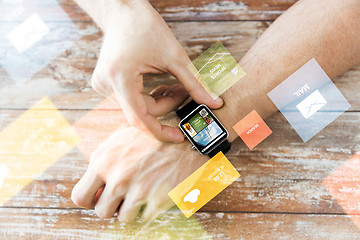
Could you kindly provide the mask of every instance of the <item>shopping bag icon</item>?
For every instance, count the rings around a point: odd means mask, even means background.
[[[10,41],[13,46],[17,49],[19,53],[22,53],[41,40],[45,35],[49,33],[49,29],[41,19],[38,14],[34,13],[27,19],[7,35],[8,40]]]
[[[310,118],[310,117],[318,111],[324,106],[328,103],[327,102],[326,100],[321,94],[318,90],[316,90],[298,104],[296,106],[297,108],[301,113],[304,117],[306,119]]]

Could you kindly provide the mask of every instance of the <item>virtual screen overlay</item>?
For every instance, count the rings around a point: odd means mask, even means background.
[[[0,64],[7,72],[17,84],[21,84],[32,77],[36,73],[49,63],[53,59],[70,47],[76,41],[81,37],[78,29],[63,10],[56,0],[40,1],[31,2],[33,1],[13,0],[15,1],[0,1],[0,43],[2,47],[0,50]],[[33,10],[37,9],[41,9],[48,4],[53,4],[55,15],[50,17],[48,13]]]
[[[322,69],[315,59],[312,59],[271,91],[267,94],[270,98],[300,136],[305,143],[338,117],[348,109],[351,107],[349,103]]]
[[[81,141],[80,137],[71,125],[62,115],[48,97],[44,97],[31,108],[23,113],[19,117],[0,132],[0,207],[18,193],[26,186],[63,156],[76,146]]]
[[[266,138],[272,133],[271,129],[270,129],[261,117],[256,111],[257,110],[254,110],[251,112],[237,123],[233,127],[233,128],[244,142],[249,148],[251,150]]]
[[[184,214],[188,218],[192,215],[237,179],[241,176],[224,154],[221,151],[213,157],[168,193],[169,196]]]
[[[189,139],[202,154],[207,154],[213,145],[218,142],[218,140],[226,139],[227,135],[227,131],[225,129],[212,113],[205,105],[201,105],[196,109],[184,119],[180,122],[179,126]]]
[[[221,42],[217,42],[214,44],[204,52],[190,64],[189,63],[188,68],[198,80],[203,87],[210,95],[214,99],[215,99],[236,83],[241,78],[246,75],[245,71],[241,67],[224,46]]]

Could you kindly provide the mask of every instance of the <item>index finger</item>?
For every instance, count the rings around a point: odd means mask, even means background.
[[[223,104],[222,99],[218,96],[217,98],[213,99],[210,95],[200,83],[190,70],[190,69],[194,68],[193,73],[196,69],[190,60],[186,53],[183,53],[182,57],[172,59],[171,65],[169,63],[168,69],[169,73],[170,73],[179,80],[179,81],[184,87],[188,92],[191,97],[199,104],[205,104],[209,107],[213,109],[220,108]]]
[[[134,126],[150,134],[154,137],[160,141],[165,142],[172,142],[179,143],[183,141],[184,137],[182,133],[179,129],[165,125],[162,125],[160,121],[154,116],[148,110],[146,101],[142,92],[143,88],[142,83],[142,77],[143,76],[139,75],[134,78],[136,79],[128,80],[118,79],[119,81],[114,82],[113,86],[115,94],[119,99],[124,113],[129,123]],[[125,84],[120,85],[118,82],[123,82],[125,81],[129,81]]]

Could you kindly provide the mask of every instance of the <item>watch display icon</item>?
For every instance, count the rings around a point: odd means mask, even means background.
[[[196,132],[189,123],[187,123],[183,125],[184,129],[188,132],[191,137],[195,136],[197,134]]]
[[[306,119],[310,118],[310,117],[318,111],[327,104],[327,101],[326,100],[318,90],[316,90],[298,104],[297,103],[296,107],[304,117]]]

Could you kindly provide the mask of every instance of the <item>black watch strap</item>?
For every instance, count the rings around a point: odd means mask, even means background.
[[[231,147],[231,143],[227,140],[225,140],[220,144],[208,154],[211,158],[221,151],[222,151],[223,154],[225,154],[229,151]]]
[[[188,115],[197,107],[200,105],[193,100],[192,100],[182,108],[176,111],[177,116],[181,119],[185,118]],[[214,149],[208,154],[211,158],[216,155],[219,151],[222,151],[224,155],[225,154],[229,151],[231,147],[231,143],[229,141],[225,140]]]
[[[177,116],[181,119],[185,118],[188,114],[190,114],[193,110],[199,106],[200,105],[193,100],[192,100],[182,108],[176,111]]]

